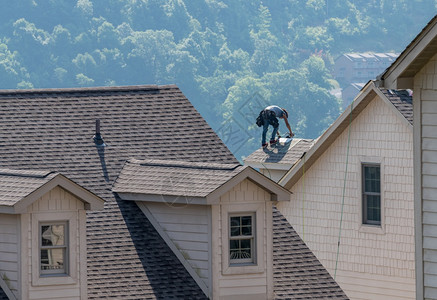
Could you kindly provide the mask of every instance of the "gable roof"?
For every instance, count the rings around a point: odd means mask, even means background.
[[[59,173],[48,171],[22,170],[0,169],[0,212],[9,213],[20,213],[25,212],[28,206],[56,186],[60,186],[68,191],[85,203],[85,209],[99,210],[103,209],[104,200],[81,187]]]
[[[316,142],[305,155],[305,159],[298,162],[280,179],[279,184],[289,189],[298,181],[302,173],[303,167],[308,170],[334,141],[365,108],[377,95],[383,102],[387,104],[406,126],[412,130],[412,122],[408,121],[412,118],[412,97],[408,95],[408,92],[398,91],[388,91],[377,87],[373,81],[369,81],[354,100],[328,129],[318,138]]]
[[[325,299],[329,298],[342,299],[349,299],[316,257],[299,236],[282,214],[275,208],[273,210],[273,230],[274,284],[275,299]]]
[[[146,160],[144,161],[132,159],[126,163],[114,184],[113,191],[119,194],[122,199],[126,200],[149,201],[166,201],[170,195],[172,202],[182,201],[185,205],[186,203],[199,204],[209,204],[213,203],[223,194],[240,182],[247,178],[267,190],[272,194],[272,200],[279,201],[289,200],[290,196],[290,192],[257,172],[251,168],[237,164],[201,163],[189,163],[180,161],[168,160]]]
[[[236,163],[236,159],[177,87],[170,86],[147,86],[29,90],[12,90],[0,91],[0,167],[14,169],[45,169],[57,171],[106,200],[104,211],[87,212],[88,299],[98,299],[110,297],[127,298],[141,298],[145,297],[205,299],[205,295],[134,202],[121,201],[111,192],[112,184],[121,170],[126,160],[132,157],[139,159],[177,159],[186,161]],[[96,119],[101,119],[101,134],[107,147],[97,146],[93,140]]]
[[[384,86],[387,88],[402,89],[413,88],[413,78],[418,71],[434,56],[437,50],[437,15],[435,15],[422,30],[410,43],[399,56],[377,79],[382,82],[378,85]]]
[[[0,91],[0,168],[31,170],[53,170],[61,173],[106,201],[103,211],[87,211],[87,277],[89,299],[115,298],[206,299],[205,295],[138,206],[132,201],[125,201],[112,191],[112,186],[127,160],[173,160],[198,166],[222,164],[236,166],[237,160],[177,87],[173,85],[161,86],[143,86],[64,89],[10,90]],[[292,293],[295,278],[290,278],[286,272],[275,274],[275,280],[288,287],[285,292]],[[101,120],[101,134],[106,146],[98,145],[93,140],[96,119]],[[243,170],[230,179],[240,180],[239,176],[251,176],[256,179],[263,176],[252,169],[237,166]],[[295,240],[284,240],[275,246],[292,255],[291,245]],[[264,185],[268,186],[276,184],[267,180]],[[315,278],[315,280],[325,282],[325,278]],[[310,293],[305,298],[313,298]]]
[[[244,159],[245,164],[255,168],[263,168],[276,169],[287,170],[291,168],[314,143],[314,139],[301,139],[295,138],[289,144],[283,145],[278,145],[273,148],[265,148],[261,147]]]

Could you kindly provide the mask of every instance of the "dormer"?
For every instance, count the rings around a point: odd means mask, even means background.
[[[255,299],[273,299],[273,265],[272,214],[273,205],[279,201],[289,201],[291,195],[288,191],[250,167],[244,167],[237,164],[198,163],[175,161],[151,160],[144,161],[130,160],[125,165],[112,189],[124,200],[135,201],[207,296],[211,299],[234,299],[240,297]]]
[[[104,200],[70,180],[61,174],[47,171],[31,171],[0,169],[0,286],[10,299],[57,299],[64,297],[87,299],[86,267],[86,210],[99,210],[103,209]]]

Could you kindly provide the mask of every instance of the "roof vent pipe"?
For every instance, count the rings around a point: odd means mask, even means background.
[[[94,141],[97,146],[106,146],[100,133],[100,120],[98,119],[96,119],[96,127],[95,134],[93,138]]]

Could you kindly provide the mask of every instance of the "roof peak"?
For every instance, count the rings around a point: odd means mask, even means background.
[[[178,87],[175,85],[131,85],[127,86],[116,86],[84,87],[62,88],[52,88],[30,89],[0,89],[0,95],[9,94],[27,94],[64,93],[82,93],[105,92],[117,92],[140,91],[153,91],[163,89],[174,88]]]

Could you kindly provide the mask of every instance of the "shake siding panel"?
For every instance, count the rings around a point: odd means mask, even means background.
[[[364,109],[351,125],[348,173],[346,177],[346,185],[343,212],[343,218],[337,276],[337,281],[348,296],[361,295],[367,299],[386,299],[376,290],[371,290],[372,285],[385,287],[385,295],[392,295],[395,299],[399,294],[396,288],[401,284],[409,293],[406,299],[413,299],[415,290],[414,261],[414,236],[411,231],[403,228],[414,228],[413,209],[413,160],[412,131],[381,99],[376,98]],[[335,271],[336,257],[346,164],[348,133],[347,128],[305,173],[305,187],[302,178],[291,188],[292,200],[288,203],[279,203],[278,207],[295,229],[332,275]],[[362,224],[361,183],[361,162],[381,162],[382,214],[382,228],[370,228]],[[350,277],[359,282],[363,278],[363,283],[358,285],[351,282]],[[365,281],[363,271],[371,275]]]

